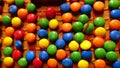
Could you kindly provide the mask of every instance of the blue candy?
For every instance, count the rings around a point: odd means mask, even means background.
[[[66,58],[62,60],[62,65],[66,68],[72,68],[73,63],[71,59],[70,58]]]
[[[63,39],[68,42],[72,40],[73,38],[73,34],[71,33],[64,33],[63,35]]]
[[[82,51],[82,58],[88,60],[90,60],[92,56],[92,52],[90,51]]]
[[[22,42],[20,40],[16,40],[15,43],[16,48],[18,49],[22,49]]]
[[[120,60],[118,60],[114,62],[112,66],[114,68],[120,68]]]
[[[16,13],[18,9],[16,5],[11,5],[9,9],[9,11],[11,14],[15,14]]]
[[[82,6],[81,9],[81,13],[85,14],[89,14],[92,10],[92,7],[90,5],[86,4]]]
[[[43,61],[47,61],[49,57],[48,53],[45,51],[41,51],[39,55],[39,58]]]
[[[120,18],[120,10],[116,9],[115,9],[111,11],[110,14],[111,18],[117,19]]]
[[[47,30],[43,29],[40,29],[37,33],[40,38],[45,38],[49,35],[48,34]]]
[[[64,40],[62,39],[57,39],[57,41],[55,43],[56,47],[59,48],[64,48],[66,44]]]
[[[66,3],[64,3],[60,5],[60,9],[62,12],[66,12],[70,11],[70,5]]]
[[[120,40],[120,32],[116,31],[118,30],[114,30],[110,32],[110,39],[114,41],[118,41],[119,38]]]
[[[26,58],[28,61],[32,61],[35,57],[35,53],[32,51],[28,51],[26,54]]]

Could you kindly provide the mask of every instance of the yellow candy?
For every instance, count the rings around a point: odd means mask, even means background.
[[[14,17],[12,20],[12,26],[15,27],[20,27],[21,25],[21,19],[18,17]]]
[[[95,29],[95,35],[98,36],[104,37],[106,33],[106,32],[105,28],[101,27],[99,27]]]
[[[9,46],[12,45],[13,39],[10,37],[5,37],[3,41],[3,43],[5,46]]]
[[[80,60],[78,63],[78,68],[88,68],[89,64],[88,61],[84,60]]]
[[[84,40],[80,45],[81,49],[86,50],[90,49],[91,47],[91,42],[87,40]]]
[[[8,67],[12,66],[14,61],[12,57],[6,57],[5,59],[4,57],[3,64]]]
[[[14,0],[6,0],[6,3],[10,4],[14,3]]]
[[[69,44],[69,48],[71,51],[75,51],[79,49],[79,44],[75,41],[71,41]]]
[[[58,25],[58,21],[56,19],[52,19],[51,21],[50,19],[49,26],[51,29],[56,29]]]
[[[44,49],[48,47],[49,44],[49,40],[45,39],[41,39],[39,42],[39,44],[40,48]]]

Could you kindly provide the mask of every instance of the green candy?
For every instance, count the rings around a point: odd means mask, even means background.
[[[94,29],[94,25],[91,23],[90,22],[88,26],[87,27],[87,22],[84,26],[84,28],[88,27],[87,28],[84,32],[88,34],[92,33]]]
[[[13,51],[14,50],[10,47],[5,47],[3,50],[3,54],[6,56],[11,56],[11,55]]]
[[[31,3],[30,2],[27,6],[28,13],[29,12],[33,12],[37,9],[36,8],[35,4]]]
[[[95,57],[99,59],[105,58],[106,54],[106,51],[102,48],[97,48],[95,51]]]
[[[41,18],[38,23],[40,26],[40,27],[45,28],[47,28],[49,24],[49,20],[46,18]]]
[[[83,41],[84,39],[84,34],[82,32],[79,32],[75,33],[74,37],[75,41],[77,41],[79,43]]]
[[[74,22],[72,26],[72,28],[74,32],[78,32],[82,31],[83,27],[83,24],[80,22]]]
[[[2,24],[5,25],[9,25],[11,21],[11,18],[9,16],[5,15],[3,16],[2,17]]]
[[[49,40],[52,41],[56,41],[58,38],[58,33],[55,31],[51,31],[48,35]]]
[[[114,51],[116,46],[116,43],[112,41],[106,41],[104,44],[104,49],[107,51]]]
[[[109,3],[109,7],[112,9],[117,9],[119,6],[119,1],[117,0],[110,0]]]
[[[83,14],[78,17],[78,21],[83,23],[84,25],[87,21],[88,23],[89,17],[85,14]]]
[[[106,54],[107,61],[108,60],[113,62],[117,60],[118,56],[116,52],[110,51]]]
[[[75,51],[70,54],[70,58],[75,62],[77,62],[81,59],[81,55],[80,52]]]
[[[92,5],[94,2],[94,0],[84,0],[85,4],[87,4]]]
[[[21,67],[26,67],[27,66],[27,62],[26,58],[20,58],[18,61],[18,65]]]
[[[103,27],[105,23],[105,19],[101,17],[97,17],[94,21],[94,25],[98,27]]]
[[[56,53],[57,49],[57,48],[54,44],[50,44],[52,45],[49,45],[47,49],[47,53],[50,55],[54,55]]]
[[[15,4],[20,7],[24,5],[24,0],[15,0]]]

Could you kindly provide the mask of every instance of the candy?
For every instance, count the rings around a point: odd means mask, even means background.
[[[47,30],[43,29],[40,29],[40,31],[39,29],[37,33],[40,38],[45,38],[49,35],[48,34]]]
[[[56,13],[53,7],[48,7],[46,10],[46,14],[47,18],[51,19],[55,18]]]
[[[32,13],[31,13],[27,15],[27,22],[32,23],[36,22],[37,17],[38,16]]]
[[[81,55],[83,59],[88,60],[90,60],[92,57],[92,52],[90,51],[82,51]]]
[[[57,47],[53,44],[52,44],[47,47],[47,51],[49,55],[54,55],[56,53],[57,49]]]
[[[70,11],[70,5],[66,3],[64,3],[60,5],[60,9],[62,12],[66,12]]]
[[[120,32],[116,31],[118,30],[114,30],[110,32],[110,39],[114,41],[118,41],[116,40],[120,39]]]
[[[118,57],[118,54],[116,52],[110,51],[108,53],[107,51],[106,58],[106,59],[112,62],[116,61]]]
[[[10,4],[14,3],[14,0],[5,0],[6,3]]]
[[[73,17],[71,13],[64,13],[62,16],[63,23],[64,22],[68,23],[71,22]]]
[[[55,31],[51,31],[48,35],[49,40],[52,41],[56,41],[58,37],[58,33]]]
[[[86,4],[82,6],[80,10],[82,12],[80,13],[86,14],[90,14],[91,10],[92,12],[92,7],[90,5]]]
[[[63,37],[64,40],[68,42],[72,40],[73,38],[73,34],[69,32],[70,33],[64,33],[62,37]]]
[[[58,22],[56,19],[51,19],[49,22],[49,27],[52,29],[56,29],[57,28],[59,23]]]
[[[89,18],[86,14],[81,14],[80,16],[79,14],[78,21],[83,23],[84,24],[88,22]]]
[[[56,58],[60,60],[63,60],[66,56],[67,55],[65,51],[66,50],[60,49],[58,49],[56,53]]]
[[[95,37],[92,42],[95,47],[103,47],[104,43],[104,39],[101,37]],[[98,41],[99,41],[99,42],[98,43]]]
[[[26,67],[28,63],[26,59],[27,58],[20,58],[18,61],[18,65],[21,67]]]
[[[77,62],[81,59],[81,55],[80,52],[76,51],[75,51],[70,54],[70,58],[75,62]]]
[[[28,10],[23,8],[20,8],[17,12],[18,17],[22,19],[25,19],[28,13]]]
[[[13,27],[20,27],[21,25],[21,19],[18,17],[14,17],[13,19],[12,17],[12,22],[11,23]]]
[[[46,49],[47,48],[49,44],[49,40],[47,39],[41,39],[39,42],[39,47],[42,49]]]
[[[22,53],[18,50],[14,50],[12,54],[12,56],[14,60],[18,60],[22,55]]]
[[[78,32],[74,34],[74,40],[78,42],[79,43],[81,43],[84,39],[84,34],[82,32]]]
[[[96,51],[94,53],[96,58],[100,59],[105,58],[106,54],[106,51],[102,48],[98,48],[94,50]]]
[[[118,60],[114,62],[112,66],[114,68],[120,68],[120,60]]]
[[[6,35],[9,36],[13,36],[14,32],[14,28],[12,27],[7,27],[5,30]]]
[[[48,24],[49,20],[45,18],[40,18],[42,19],[39,19],[38,25],[39,23],[40,27],[45,28],[47,28],[49,23]]]
[[[70,9],[74,12],[76,12],[80,10],[81,6],[79,2],[74,2],[70,5]]]
[[[3,40],[3,44],[6,46],[11,46],[13,42],[13,39],[10,37],[5,37]]]
[[[14,33],[14,38],[17,40],[21,40],[22,39],[24,34],[23,30],[16,30]]]
[[[93,5],[94,10],[98,12],[100,12],[104,10],[105,6],[105,4],[101,1],[96,1]]]
[[[95,29],[95,35],[98,36],[104,37],[106,34],[106,29],[102,27],[99,27]]]
[[[88,61],[84,60],[80,60],[78,63],[78,68],[88,68],[89,64]]]
[[[49,68],[57,68],[58,64],[57,60],[53,58],[49,58],[51,59],[48,59],[47,64]]]
[[[94,29],[94,25],[91,23],[88,23],[84,24],[84,25],[83,29],[84,27],[83,31],[88,34],[91,34],[92,33]]]
[[[85,4],[93,5],[91,4],[93,4],[95,0],[84,0]]]
[[[111,20],[109,24],[111,30],[112,29],[116,30],[120,29],[120,21],[116,19],[112,19],[114,20]]]
[[[35,58],[32,63],[35,68],[41,68],[43,63],[39,58]]]
[[[24,0],[15,0],[15,4],[20,7],[24,5]]]
[[[106,41],[104,44],[104,49],[107,51],[114,51],[116,47],[116,43],[112,41]]]
[[[15,43],[16,48],[21,50],[22,48],[22,42],[20,40],[16,40]]]
[[[55,43],[56,47],[59,48],[64,48],[66,44],[64,40],[62,39],[57,39]]]
[[[36,25],[33,23],[29,23],[28,25],[27,23],[26,30],[29,32],[35,32],[36,29]]]
[[[62,64],[64,67],[65,68],[71,68],[73,64],[72,60],[70,58],[66,58],[62,60]]]
[[[119,6],[119,1],[117,0],[110,0],[108,4],[111,9],[117,9]]]
[[[44,61],[48,60],[49,56],[47,52],[45,51],[40,51],[39,56],[39,58],[43,61]]]
[[[86,40],[84,40],[80,45],[81,49],[86,50],[90,49],[92,44],[91,43],[90,41]]]
[[[70,32],[72,29],[72,25],[69,23],[63,23],[62,26],[62,30],[65,32]]]
[[[26,7],[26,8],[28,11],[29,12],[35,12],[36,11],[36,7],[34,3],[28,3]]]
[[[33,33],[27,33],[25,37],[25,40],[30,43],[31,43],[35,41],[35,34]]]
[[[119,19],[120,17],[120,10],[116,9],[112,10],[110,13],[110,17],[114,19]]]
[[[4,15],[3,17],[2,15],[2,24],[5,25],[9,25],[11,21],[11,19],[8,15]]]
[[[14,61],[12,57],[5,57],[3,61],[3,64],[7,67],[11,67],[12,66]]]
[[[72,28],[74,32],[78,32],[82,31],[83,27],[83,24],[80,22],[75,22],[72,24]]]
[[[3,54],[6,56],[11,56],[11,55],[13,51],[14,50],[10,47],[5,47],[3,50]]]
[[[11,5],[9,9],[9,11],[11,14],[15,14],[16,13],[18,9],[16,5]]]
[[[70,50],[73,51],[77,51],[79,48],[79,44],[75,41],[74,40],[70,42],[69,45],[68,45]]]
[[[94,63],[94,67],[97,68],[106,68],[106,64],[104,60],[100,59],[97,59]]]
[[[105,19],[101,17],[97,17],[96,19],[95,17],[94,24],[94,25],[98,27],[99,25],[99,27],[103,27],[105,23]]]
[[[26,60],[31,61],[35,58],[35,53],[32,51],[28,51],[26,54]]]

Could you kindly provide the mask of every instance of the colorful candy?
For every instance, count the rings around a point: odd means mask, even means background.
[[[35,32],[36,29],[36,25],[33,23],[29,23],[28,25],[27,23],[26,30],[29,32]]]
[[[119,6],[119,1],[117,0],[110,0],[109,3],[108,3],[110,8],[113,9],[117,9]]]
[[[35,53],[32,51],[28,51],[26,54],[26,60],[31,61],[35,58]]]
[[[63,35],[63,39],[68,42],[72,40],[73,38],[73,34],[69,32],[70,33],[64,33]]]
[[[54,55],[56,53],[57,49],[57,47],[53,44],[52,44],[47,47],[47,51],[49,55]]]
[[[94,54],[95,52],[95,57],[101,59],[106,57],[106,51],[102,48],[99,48],[95,49],[95,50]]]
[[[96,19],[95,17],[94,24],[94,25],[98,27],[99,25],[99,27],[103,27],[105,23],[105,19],[101,17],[97,17]]]
[[[120,21],[116,19],[112,19],[114,20],[111,20],[109,24],[111,30],[112,29],[116,30],[120,29]]]
[[[47,64],[49,68],[57,68],[58,64],[57,60],[53,58],[49,58],[51,59],[48,59]]]
[[[79,44],[75,41],[74,40],[70,42],[69,45],[68,45],[70,50],[73,51],[77,51],[79,48]]]
[[[49,44],[49,40],[48,39],[44,39],[44,38],[40,40],[39,43],[39,47],[42,49],[46,49],[47,48]]]
[[[106,59],[112,62],[116,61],[118,57],[117,53],[112,51],[108,51],[110,52],[107,52],[106,57]]]
[[[86,14],[82,14],[78,17],[78,21],[83,23],[84,24],[88,22],[89,18]]]
[[[49,22],[49,27],[52,29],[56,29],[57,28],[59,23],[58,22],[56,19],[51,19]]]
[[[8,15],[4,15],[3,17],[2,15],[2,24],[5,25],[9,25],[11,21],[11,19]]]
[[[90,51],[82,51],[81,55],[83,59],[88,60],[90,60],[92,57],[92,52]]]
[[[20,7],[24,5],[24,0],[15,0],[15,4]]]
[[[41,38],[45,38],[49,35],[48,34],[47,30],[43,29],[39,29],[41,30],[38,30],[37,35]]]
[[[73,17],[71,13],[64,13],[62,16],[62,18],[63,22],[67,23],[71,22]]]
[[[21,67],[26,67],[28,63],[26,59],[27,58],[20,58],[18,61],[18,65]]]
[[[38,25],[39,23],[40,27],[45,28],[47,28],[49,24],[49,20],[46,18],[43,18],[39,19]]]
[[[20,27],[21,25],[21,19],[18,17],[14,17],[13,19],[12,17],[12,22],[11,23],[13,27]]]
[[[80,60],[78,63],[78,68],[88,68],[89,64],[88,61],[84,60]]]
[[[56,13],[53,7],[48,7],[46,10],[46,15],[48,19],[52,19],[55,18]]]
[[[62,65],[66,68],[71,68],[73,64],[72,60],[70,58],[66,58],[62,60]]]
[[[70,5],[70,9],[74,12],[76,12],[80,10],[81,6],[79,2],[74,2]]]
[[[13,42],[13,39],[10,37],[5,37],[3,40],[3,44],[6,46],[11,46]]]
[[[90,41],[86,40],[84,40],[80,45],[81,49],[86,50],[90,49],[92,44],[91,43]]]
[[[80,10],[82,12],[80,13],[87,14],[91,14],[89,13],[93,10],[92,9],[91,5],[86,4],[82,6]]]
[[[72,25],[69,23],[63,23],[62,26],[62,30],[65,32],[70,32],[72,29]]]
[[[18,50],[14,50],[12,54],[12,56],[14,60],[18,60],[22,55],[22,53]]]
[[[21,40],[23,38],[24,32],[21,30],[16,30],[14,33],[14,38],[17,40]]]
[[[35,12],[36,11],[36,7],[34,3],[28,3],[26,7],[26,8],[28,11],[29,12]]]
[[[39,58],[35,58],[32,63],[35,68],[41,68],[43,63],[42,62]]]
[[[58,37],[58,33],[55,31],[51,31],[48,35],[49,40],[52,41],[56,41]]]
[[[112,67],[115,68],[120,68],[120,60],[118,60],[114,62]]]
[[[39,56],[39,58],[43,61],[47,61],[49,57],[48,53],[45,51],[40,51]]]
[[[23,8],[20,8],[17,12],[18,17],[22,19],[25,19],[28,13],[28,10]]]
[[[70,58],[75,62],[77,62],[81,59],[81,55],[80,52],[76,51],[75,51],[70,54]]]
[[[36,22],[37,17],[38,16],[32,13],[31,13],[27,15],[27,22],[32,23]]]
[[[93,5],[91,4],[93,4],[95,0],[84,0],[85,4]]]
[[[67,55],[65,51],[66,50],[60,49],[58,49],[56,53],[56,58],[59,60],[63,60],[66,56]]]
[[[95,29],[95,35],[98,36],[104,37],[106,34],[106,29],[102,27],[99,27]]]
[[[106,68],[106,64],[104,60],[100,59],[96,60],[94,63],[94,67],[97,68]]]
[[[82,31],[83,27],[83,24],[80,22],[74,22],[72,26],[72,28],[74,32],[78,32]]]
[[[110,32],[110,39],[114,41],[118,41],[116,40],[120,39],[120,32],[116,30],[114,30]]]
[[[3,54],[6,56],[11,56],[11,55],[13,51],[14,50],[10,47],[5,47],[3,50]]]
[[[64,3],[60,5],[60,9],[62,12],[66,12],[70,11],[70,5],[66,3]]]
[[[11,67],[12,66],[14,61],[12,57],[6,57],[5,59],[4,57],[3,64],[7,67]]]
[[[104,49],[107,51],[114,51],[116,47],[116,43],[112,41],[106,41],[104,44]]]
[[[35,38],[35,34],[33,33],[27,33],[25,37],[25,40],[30,43],[34,42],[36,37]]]
[[[93,5],[94,10],[98,12],[100,12],[104,10],[105,6],[105,4],[101,1],[96,1]]]
[[[83,29],[84,27],[83,31],[88,34],[91,34],[92,33],[94,29],[94,25],[91,23],[88,23],[84,24],[84,25]]]
[[[79,43],[81,43],[84,39],[84,34],[82,32],[78,32],[74,34],[74,40],[78,42]]]
[[[16,40],[15,43],[16,48],[20,50],[22,49],[22,45],[23,46],[21,41],[20,40]]]
[[[92,42],[95,47],[103,47],[105,41],[104,40],[102,37],[95,37]],[[98,43],[98,41],[99,41],[99,42]]]
[[[18,9],[16,5],[11,5],[9,9],[9,11],[11,14],[15,14],[16,13]]]
[[[59,48],[64,48],[66,44],[64,40],[62,39],[57,39],[55,43],[56,47]]]
[[[5,30],[6,35],[9,36],[13,36],[14,32],[14,28],[12,27],[7,27]]]
[[[120,10],[116,9],[112,10],[110,13],[110,17],[114,19],[119,19],[120,17]]]

